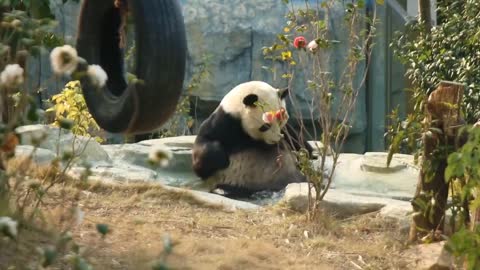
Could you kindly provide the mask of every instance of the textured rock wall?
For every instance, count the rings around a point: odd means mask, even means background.
[[[204,54],[210,55],[211,73],[210,81],[204,83],[201,88],[196,94],[203,99],[210,100],[220,100],[226,92],[239,83],[251,80],[253,76],[253,70],[264,65],[261,47],[273,42],[284,21],[285,6],[276,0],[264,0],[260,1],[252,0],[182,0],[188,40],[189,60],[191,65],[196,65],[201,61]]]

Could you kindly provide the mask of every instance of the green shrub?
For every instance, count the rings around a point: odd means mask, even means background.
[[[413,23],[407,26],[404,33],[397,33],[392,45],[399,60],[406,65],[408,78],[414,83],[412,90],[416,106],[414,113],[423,117],[425,96],[432,91],[441,80],[454,81],[466,84],[466,92],[464,96],[464,106],[463,110],[468,123],[475,123],[480,116],[480,15],[480,2],[475,0],[467,0],[465,1],[455,1],[448,5],[442,6],[440,1],[439,12],[445,14],[440,25],[433,27],[430,35],[426,35],[421,32],[421,25]]]
[[[396,56],[406,65],[408,78],[413,82],[412,88],[407,90],[412,91],[413,110],[403,122],[394,111],[391,116],[392,120],[387,132],[390,142],[389,155],[399,151],[414,152],[418,157],[424,147],[422,137],[434,134],[442,136],[441,131],[430,127],[428,121],[424,121],[427,112],[426,107],[427,98],[441,80],[454,81],[466,85],[461,109],[463,118],[469,123],[475,123],[480,116],[480,3],[476,0],[454,1],[444,0],[438,2],[438,12],[440,16],[440,24],[432,28],[430,34],[424,33],[421,25],[414,23],[407,25],[405,32],[397,34],[392,45]],[[448,247],[454,255],[465,258],[469,269],[478,269],[480,264],[479,241],[479,230],[474,221],[469,229],[466,221],[470,215],[469,208],[475,212],[479,205],[478,190],[480,186],[480,175],[478,169],[480,158],[480,129],[468,127],[469,139],[463,147],[457,151],[449,147],[440,147],[432,152],[432,162],[423,162],[422,167],[428,177],[437,170],[438,165],[436,161],[448,159],[448,163],[445,173],[445,180],[449,185],[451,202],[447,205],[453,216],[449,221],[454,233],[449,240]],[[427,196],[426,199],[416,199],[416,203],[421,202],[421,211],[424,216],[428,216],[429,210],[433,208],[435,203],[435,194],[420,194]]]

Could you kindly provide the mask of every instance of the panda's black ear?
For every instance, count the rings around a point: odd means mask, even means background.
[[[288,96],[289,90],[288,86],[287,88],[279,89],[278,91],[280,99],[284,99]]]
[[[250,94],[248,95],[243,99],[243,103],[247,106],[251,107],[255,107],[256,106],[255,104],[258,100],[258,96],[254,94]]]

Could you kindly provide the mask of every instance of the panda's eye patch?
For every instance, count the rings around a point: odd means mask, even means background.
[[[259,129],[260,132],[264,132],[268,131],[271,127],[271,125],[267,123],[265,124],[263,124]]]
[[[255,104],[258,100],[258,96],[254,94],[250,94],[246,96],[243,100],[244,105],[251,107],[255,107]]]

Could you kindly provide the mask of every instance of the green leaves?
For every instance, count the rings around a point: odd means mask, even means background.
[[[365,7],[365,1],[363,0],[359,0],[357,3],[357,7],[361,9]]]
[[[49,1],[35,0],[23,0],[23,1],[28,8],[30,13],[33,18],[49,18],[54,19],[54,17],[53,13],[52,13],[49,5]]]
[[[168,270],[170,269],[164,262],[160,262],[152,266],[152,270]]]
[[[445,178],[447,182],[452,178],[455,177],[460,177],[464,175],[465,167],[462,158],[462,154],[456,152],[449,155],[448,160],[448,165],[445,171]]]
[[[170,254],[173,250],[173,245],[171,239],[168,235],[166,235],[163,240],[163,243],[164,251],[166,254]]]
[[[452,188],[452,202],[455,208],[452,208],[453,212],[458,211],[455,209],[461,209],[463,215],[470,215],[464,207],[465,203],[469,204],[470,210],[474,212],[480,205],[480,201],[478,197],[471,202],[472,195],[480,186],[480,173],[479,169],[480,157],[480,128],[473,127],[468,130],[469,134],[468,140],[460,150],[449,155],[448,160],[448,165],[445,171],[445,180],[452,184],[457,183],[461,184],[456,188]],[[455,256],[465,258],[468,266],[467,269],[478,269],[480,266],[480,227],[477,225],[475,231],[470,231],[464,227],[454,233],[449,240],[447,247]]]
[[[109,234],[109,226],[106,224],[97,224],[96,227],[97,231],[104,237],[108,232]]]
[[[172,268],[168,267],[166,260],[168,256],[172,253],[173,249],[173,244],[169,235],[165,235],[163,239],[163,250],[159,260],[152,265],[152,270],[167,270]]]
[[[64,129],[68,130],[72,129],[72,128],[74,124],[73,120],[66,118],[61,118],[59,121],[59,126]]]
[[[480,173],[478,169],[478,164],[480,164],[480,132],[479,128],[471,128],[469,131],[469,139],[463,146],[460,150],[449,155],[447,163],[448,165],[445,171],[445,178],[447,181],[455,177],[459,178],[468,177],[469,183],[480,184]]]
[[[458,257],[465,257],[467,262],[467,269],[470,270],[478,269],[480,266],[480,227],[477,226],[477,229],[473,232],[464,227],[454,234],[449,240],[445,248],[454,255]]]
[[[57,252],[55,248],[53,247],[48,247],[44,249],[43,250],[43,259],[42,266],[45,267],[52,265],[57,257]]]
[[[397,33],[393,39],[391,45],[398,59],[406,65],[407,69],[406,75],[414,82],[414,92],[430,93],[436,86],[440,80],[456,81],[467,85],[464,101],[465,106],[463,108],[467,122],[472,123],[480,117],[480,54],[476,53],[480,50],[478,39],[479,33],[480,17],[476,14],[480,14],[480,1],[467,0],[459,4],[439,5],[440,22],[437,27],[433,28],[430,35],[423,34],[423,28],[417,24],[408,25],[403,33]]]
[[[79,256],[75,256],[75,257],[72,264],[74,270],[93,270],[93,267],[88,264],[85,260],[85,259]]]
[[[9,7],[7,8],[18,10],[22,10],[28,12],[28,14],[34,18],[40,19],[41,18],[47,18],[54,19],[54,14],[53,14],[51,5],[49,0],[0,0],[0,6]],[[69,0],[63,0],[62,0],[62,4],[66,4]],[[70,0],[71,1],[77,3],[80,1],[78,0]]]
[[[423,148],[422,144],[410,144],[415,140],[419,139],[423,133],[425,110],[425,103],[429,93],[434,90],[440,80],[456,81],[467,85],[463,99],[461,111],[467,123],[475,123],[480,117],[480,53],[479,33],[480,21],[480,1],[474,0],[465,0],[448,3],[440,1],[438,5],[438,25],[427,35],[419,24],[414,24],[407,25],[404,33],[397,33],[393,39],[391,45],[397,58],[406,66],[406,75],[413,83],[411,91],[413,107],[412,118],[408,119],[408,125],[400,127],[395,123],[389,129],[389,133],[395,136],[408,138],[408,144],[419,150]],[[436,171],[439,165],[448,156],[444,177],[450,188],[451,202],[448,207],[453,217],[451,224],[463,223],[462,217],[469,215],[468,210],[474,211],[476,207],[480,206],[480,201],[477,197],[472,203],[472,194],[480,188],[480,128],[469,129],[469,138],[462,148],[456,151],[450,147],[446,148],[436,149],[431,153],[434,159],[431,163],[424,160],[422,169],[429,180]],[[450,239],[447,246],[455,255],[466,259],[469,269],[478,269],[480,260],[480,232],[478,228],[474,231],[470,231],[465,227],[456,231]],[[430,208],[434,201],[419,199],[413,202],[422,210],[422,214],[429,215]],[[429,129],[426,135],[443,140],[445,135],[439,129]],[[398,149],[399,139],[393,138],[391,148]],[[414,130],[418,131],[411,139],[408,134]],[[435,196],[437,194],[426,194],[427,198]],[[383,0],[376,3],[383,4]]]

